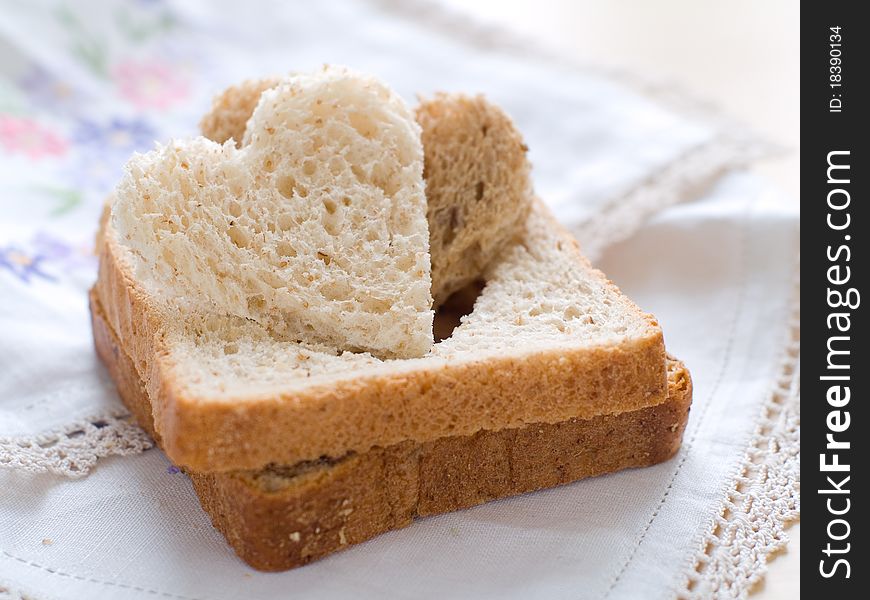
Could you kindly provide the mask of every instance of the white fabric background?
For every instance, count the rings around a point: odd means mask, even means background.
[[[629,239],[610,247],[597,262],[634,300],[660,318],[669,350],[686,362],[695,378],[695,399],[682,451],[675,459],[655,467],[616,474],[421,521],[304,568],[281,574],[259,574],[241,563],[211,527],[184,475],[167,472],[169,464],[159,451],[102,459],[87,476],[76,481],[54,474],[0,469],[0,585],[41,598],[225,598],[318,597],[458,597],[659,598],[677,594],[734,476],[778,373],[787,337],[799,234],[797,208],[752,176],[737,173],[724,179],[699,202],[666,210]],[[191,133],[211,94],[238,79],[337,61],[379,74],[407,98],[441,89],[485,92],[513,115],[532,149],[536,188],[564,222],[586,232],[604,206],[656,185],[656,175],[723,141],[719,127],[664,106],[600,74],[547,62],[539,57],[452,36],[450,32],[392,12],[389,5],[343,1],[299,11],[276,4],[254,11],[245,3],[191,3],[172,7],[182,26],[147,48],[130,48],[114,33],[111,10],[89,11],[115,54],[153,52],[171,57],[192,77],[188,97],[174,109],[147,113],[162,138]],[[53,271],[54,280],[23,281],[0,272],[0,447],[118,406],[112,387],[92,353],[84,293],[93,278],[93,266]],[[0,28],[0,75],[12,82],[21,64],[33,60],[66,77],[90,100],[80,110],[97,118],[106,111],[135,113],[73,61],[47,5],[31,3],[5,8]],[[75,244],[86,244],[93,234],[103,191],[85,187],[81,207],[51,221],[40,198],[26,199],[28,181],[60,175],[66,166],[36,167],[19,157],[3,157],[0,167],[1,202],[0,243],[26,245],[34,232],[45,228]],[[63,130],[70,117],[49,111],[41,117]],[[678,179],[693,182],[693,173],[684,171]],[[734,157],[714,167],[728,168]]]

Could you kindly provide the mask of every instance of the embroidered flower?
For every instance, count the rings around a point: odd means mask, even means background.
[[[111,155],[90,151],[83,151],[75,154],[74,159],[63,171],[66,183],[79,190],[89,199],[92,192],[100,195],[112,190],[122,176],[125,159],[111,159]]]
[[[7,152],[24,154],[32,160],[38,160],[46,157],[61,156],[66,153],[67,143],[63,138],[48,130],[32,119],[0,115],[0,144]]]
[[[166,109],[187,97],[189,90],[188,82],[166,64],[158,62],[144,62],[130,60],[117,64],[112,72],[120,95],[136,106],[142,108],[149,108]]]
[[[56,274],[68,275],[78,272],[84,272],[90,278],[96,266],[97,260],[90,242],[84,243],[72,243],[44,232],[37,232],[26,245],[27,249],[12,245],[0,248],[0,271],[7,270],[26,283],[36,276],[51,281],[57,280]]]
[[[55,263],[62,267],[64,271],[81,268],[90,270],[95,266],[97,261],[93,247],[90,243],[83,243],[73,244],[45,232],[39,232],[32,238],[32,244],[36,254],[49,263]]]
[[[84,119],[77,122],[73,131],[72,140],[79,148],[67,172],[71,181],[76,187],[103,192],[110,190],[118,181],[122,173],[122,167],[133,151],[149,149],[158,136],[153,127],[145,120],[140,118],[124,119],[115,117],[104,123]]]
[[[42,269],[45,257],[38,254],[28,254],[14,246],[9,246],[5,247],[0,247],[0,270],[7,270],[24,282],[28,284],[33,276],[40,277],[49,280],[54,280],[54,278]]]
[[[102,124],[86,119],[81,120],[77,123],[71,139],[76,143],[93,147],[97,149],[110,151],[125,155],[129,155],[132,151],[144,149],[150,147],[156,137],[156,133],[150,124],[142,118],[136,118],[128,120],[116,117],[111,119],[108,123]]]
[[[71,113],[81,102],[83,97],[80,91],[67,82],[55,77],[49,72],[39,66],[35,66],[18,80],[19,85],[26,94],[32,105],[56,113]]]

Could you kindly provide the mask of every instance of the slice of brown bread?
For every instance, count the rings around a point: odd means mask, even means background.
[[[614,415],[602,415],[587,419],[574,418],[551,424],[534,424],[498,431],[480,431],[472,435],[445,437],[421,444],[406,442],[361,453],[350,452],[336,459],[325,458],[286,466],[271,465],[265,469],[206,474],[188,471],[203,507],[239,557],[258,570],[277,571],[296,567],[369,539],[381,533],[409,525],[416,518],[470,507],[487,501],[572,482],[576,480],[626,468],[647,466],[669,459],[679,448],[692,398],[691,377],[681,362],[668,358],[667,365],[668,400],[653,406]],[[90,303],[96,349],[116,383],[123,400],[138,421],[161,443],[152,418],[152,409],[146,386],[107,320],[94,291]]]
[[[227,339],[183,324],[184,315],[163,311],[142,285],[126,258],[109,220],[102,236],[97,294],[111,326],[118,333],[148,389],[157,432],[161,435],[165,451],[175,463],[202,472],[260,468],[270,463],[289,464],[409,441],[418,444],[443,437],[519,427],[525,424],[620,413],[658,405],[667,399],[665,351],[662,332],[654,317],[641,311],[581,255],[577,242],[557,223],[543,204],[536,201],[518,241],[506,249],[484,274],[486,283],[473,308],[448,339],[436,343],[428,354],[420,359],[381,360],[367,354],[342,353],[278,337],[241,318],[215,316],[216,329],[229,329],[234,335]]]
[[[282,77],[271,77],[260,79],[250,79],[229,87],[213,98],[211,110],[200,121],[200,130],[204,136],[221,144],[231,139],[235,141],[237,146],[242,143],[247,124],[263,92],[276,86],[281,82]]]
[[[442,93],[421,102],[414,112],[422,131],[432,274],[432,293],[435,307],[439,306],[453,293],[479,277],[507,243],[519,233],[530,209],[532,193],[527,147],[512,120],[498,107],[481,96]],[[229,88],[214,98],[212,108],[200,123],[202,135],[221,144],[232,139],[238,144],[242,143],[247,124],[263,92],[277,85],[282,79],[275,77],[257,80],[248,80]]]
[[[429,224],[434,306],[440,306],[451,295],[482,275],[483,271],[521,231],[530,207],[532,192],[527,147],[512,120],[498,107],[490,103],[482,96],[469,96],[458,94],[439,94],[429,100],[423,100],[415,110],[416,119],[421,127],[424,152],[424,178],[426,182],[427,220]]]

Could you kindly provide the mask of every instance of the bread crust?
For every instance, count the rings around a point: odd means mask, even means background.
[[[225,473],[201,473],[187,470],[204,509],[241,559],[258,570],[277,571],[299,566],[382,533],[409,525],[415,518],[457,510],[500,498],[558,485],[626,468],[651,465],[669,459],[679,448],[692,398],[692,379],[682,363],[668,359],[668,400],[656,405],[615,415],[600,415],[587,419],[571,418],[552,424],[541,423],[497,431],[479,431],[471,435],[443,437],[419,445],[408,441],[362,453],[351,452],[338,459],[296,465]],[[162,444],[159,432],[155,430],[148,393],[131,359],[112,330],[95,295],[91,293],[91,310],[96,350],[112,374],[122,398],[138,421]]]

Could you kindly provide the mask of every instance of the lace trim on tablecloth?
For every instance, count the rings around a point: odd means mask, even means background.
[[[594,263],[608,246],[629,238],[642,227],[645,222],[657,213],[671,206],[696,199],[725,173],[763,155],[763,151],[753,144],[738,139],[728,140],[721,139],[716,143],[711,143],[691,150],[640,185],[622,196],[609,201],[592,217],[571,228],[571,232],[580,242],[583,253]]]
[[[776,552],[785,548],[788,542],[785,526],[800,516],[800,313],[798,289],[789,327],[790,339],[783,358],[780,375],[764,407],[758,424],[725,498],[699,542],[699,550],[682,582],[678,597],[685,600],[715,598],[745,598],[766,573],[768,559]]]
[[[606,246],[631,236],[654,214],[672,205],[696,199],[721,175],[777,151],[776,147],[761,140],[744,127],[734,123],[715,108],[701,103],[673,87],[619,71],[578,64],[546,50],[505,30],[481,23],[428,0],[401,2],[397,0],[372,0],[386,9],[480,47],[536,56],[572,69],[592,71],[623,82],[648,97],[667,106],[684,115],[697,118],[711,125],[717,133],[713,139],[692,149],[629,191],[609,201],[591,218],[572,228],[588,257],[594,261]],[[54,431],[37,436],[0,438],[0,466],[35,472],[51,472],[72,477],[82,477],[103,456],[136,454],[154,445],[143,431],[129,420],[129,414],[120,407],[89,419],[79,420]]]
[[[25,591],[18,586],[4,579],[0,578],[0,600],[38,600],[38,597]]]
[[[55,430],[29,437],[0,438],[0,466],[36,473],[49,472],[74,478],[86,475],[99,458],[114,455],[126,455],[137,454],[152,447],[154,442],[141,428],[131,421],[127,412],[121,408],[75,421]]]

